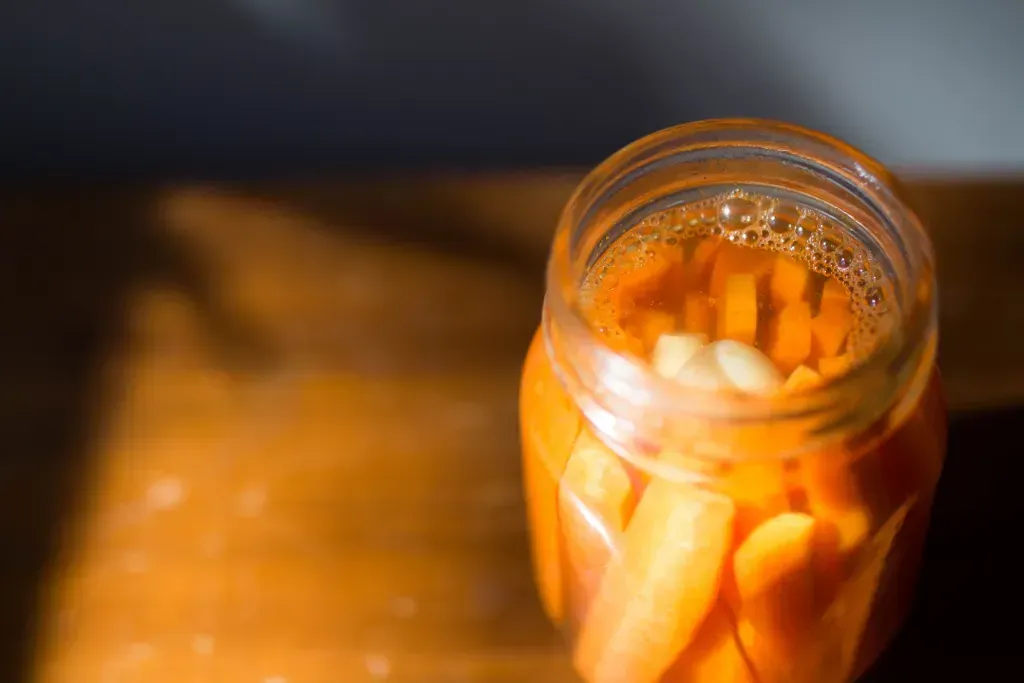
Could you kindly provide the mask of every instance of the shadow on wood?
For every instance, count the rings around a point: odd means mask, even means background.
[[[126,339],[125,315],[131,293],[143,282],[160,282],[181,291],[208,310],[215,329],[227,329],[212,305],[204,278],[183,250],[151,227],[151,199],[147,193],[102,193],[82,189],[59,194],[28,192],[0,197],[0,222],[5,230],[0,255],[0,375],[4,383],[0,406],[0,534],[6,543],[0,569],[0,681],[28,680],[39,634],[61,616],[47,612],[47,587],[63,561],[74,552],[76,514],[88,501],[93,440],[109,406],[103,380]]]

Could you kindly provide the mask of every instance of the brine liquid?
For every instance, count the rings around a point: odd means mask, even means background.
[[[709,339],[722,338],[714,318],[721,313],[723,292],[714,284],[718,244],[735,253],[740,249],[764,252],[764,268],[755,261],[749,266],[758,272],[757,289],[758,325],[752,344],[767,352],[772,319],[787,302],[773,295],[773,264],[783,260],[807,270],[807,286],[800,297],[815,318],[822,314],[823,296],[841,292],[850,318],[849,330],[837,352],[847,360],[846,368],[868,355],[893,328],[897,312],[893,287],[880,262],[866,245],[855,240],[849,227],[814,209],[766,195],[734,190],[713,198],[678,206],[647,216],[614,241],[598,256],[583,282],[581,299],[585,315],[593,327],[613,344],[619,344],[639,354],[650,351],[651,339],[644,339],[647,313],[672,315],[672,330],[665,316],[660,316],[657,333],[700,331],[687,328],[685,308],[697,295],[705,297],[711,318],[706,322]],[[644,283],[642,289],[624,304],[621,289],[628,286],[631,274],[652,266],[653,261],[667,257],[680,259],[682,277]],[[813,366],[818,359],[812,353],[806,361]]]

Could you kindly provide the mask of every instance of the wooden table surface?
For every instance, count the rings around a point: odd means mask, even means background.
[[[518,462],[516,395],[520,361],[538,319],[546,245],[561,207],[579,176],[573,172],[510,175],[417,177],[248,187],[20,189],[0,193],[0,213],[5,243],[0,262],[0,378],[0,526],[6,549],[0,567],[0,680],[46,682],[399,683],[558,683],[575,681],[558,636],[542,616],[530,578]],[[975,420],[1019,421],[1019,413],[991,413],[1024,404],[1024,232],[1019,228],[1024,182],[912,182],[913,201],[933,231],[941,269],[943,367],[954,411],[954,442],[994,431]],[[954,515],[1002,514],[986,488],[998,486],[1000,464],[975,465],[954,446],[947,478],[971,480],[971,492],[944,494]],[[956,516],[934,545],[962,551],[967,517]],[[914,647],[940,648],[942,638],[912,645],[893,667],[913,670]]]

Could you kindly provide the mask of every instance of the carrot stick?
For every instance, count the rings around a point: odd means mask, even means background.
[[[817,372],[805,365],[800,365],[791,372],[784,385],[782,391],[790,393],[794,392],[803,391],[819,385],[822,381],[821,375]]]
[[[558,521],[558,483],[580,428],[579,413],[552,371],[540,329],[532,341],[526,360],[520,391],[521,437],[523,452],[523,475],[534,570],[542,602],[546,612],[553,621],[560,622],[564,614],[562,572],[560,556],[560,533]]]
[[[755,683],[755,679],[742,649],[737,640],[735,621],[727,604],[720,599],[708,615],[691,644],[661,679],[660,683]]]
[[[684,330],[689,333],[711,335],[713,330],[712,319],[712,312],[709,300],[706,296],[698,292],[691,292],[686,294],[684,308]]]
[[[854,323],[853,315],[849,309],[848,302],[830,302],[823,305],[818,315],[811,320],[812,347],[815,354],[820,357],[829,357],[836,356],[841,350]]]
[[[724,243],[717,253],[708,288],[709,293],[712,297],[719,298],[725,294],[726,283],[730,276],[741,274],[752,274],[758,282],[768,276],[774,263],[774,253],[748,247],[744,247],[729,243]]]
[[[637,506],[623,537],[622,555],[609,565],[579,635],[574,659],[578,671],[590,683],[655,683],[691,641],[715,602],[732,537],[733,506],[726,498],[662,478],[652,481]]]
[[[753,273],[730,274],[726,279],[721,301],[719,305],[718,332],[718,339],[730,339],[753,345],[756,337],[758,314],[756,279]]]
[[[779,308],[804,300],[810,278],[810,272],[807,266],[786,255],[778,254],[775,258],[770,284],[770,296],[773,306]]]
[[[721,475],[719,479],[721,491],[732,500],[736,508],[734,531],[734,542],[741,542],[757,527],[766,520],[774,516],[788,511],[789,507],[786,478],[782,463],[773,461],[753,461],[735,464],[730,471]]]
[[[575,593],[573,604],[584,607],[592,598],[609,559],[619,546],[620,537],[635,506],[636,496],[629,475],[620,459],[585,428],[580,434],[561,478],[559,489],[559,514],[565,541],[567,564],[567,579],[570,594]]]
[[[818,365],[819,371],[823,377],[831,379],[839,376],[851,368],[853,364],[853,358],[848,354],[844,354],[839,356],[825,357],[819,358]]]
[[[697,244],[687,265],[685,285],[688,290],[697,290],[706,291],[707,285],[715,259],[723,244],[722,240],[718,238],[706,238]]]
[[[837,280],[829,278],[823,284],[820,302],[820,310],[834,306],[845,308],[849,308],[850,295],[848,290],[842,283]]]
[[[751,660],[760,683],[789,683],[798,665],[801,648],[815,625],[814,518],[801,513],[784,513],[767,521],[754,530],[735,552],[733,560],[733,573],[738,601],[738,632],[740,641]]]
[[[916,499],[909,499],[881,526],[873,539],[867,544],[851,577],[821,620],[823,633],[828,634],[827,645],[819,655],[822,668],[827,664],[829,669],[828,681],[850,681],[858,664],[858,655],[866,626],[874,605],[875,597],[893,545],[911,508],[916,503]]]
[[[806,457],[800,464],[802,484],[811,513],[820,521],[833,527],[837,535],[837,551],[844,554],[854,550],[866,540],[871,527],[871,513],[862,491],[861,478],[850,459],[842,452],[825,452]],[[871,458],[869,454],[864,460]]]
[[[797,302],[785,306],[769,324],[769,355],[783,373],[789,373],[802,364],[811,353],[812,337],[810,307],[806,302]]]

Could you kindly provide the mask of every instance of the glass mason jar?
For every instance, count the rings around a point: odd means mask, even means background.
[[[542,321],[525,360],[520,398],[523,469],[536,582],[547,614],[568,636],[576,669],[588,683],[728,682],[843,683],[861,675],[893,637],[909,609],[933,499],[945,453],[946,408],[936,366],[936,290],[931,245],[920,223],[899,197],[894,179],[880,164],[835,139],[793,126],[756,120],[715,120],[667,129],[637,141],[605,161],[581,182],[562,214],[550,256]],[[697,338],[697,351],[665,356],[665,335],[676,345]],[[736,350],[754,366],[729,367]]]

